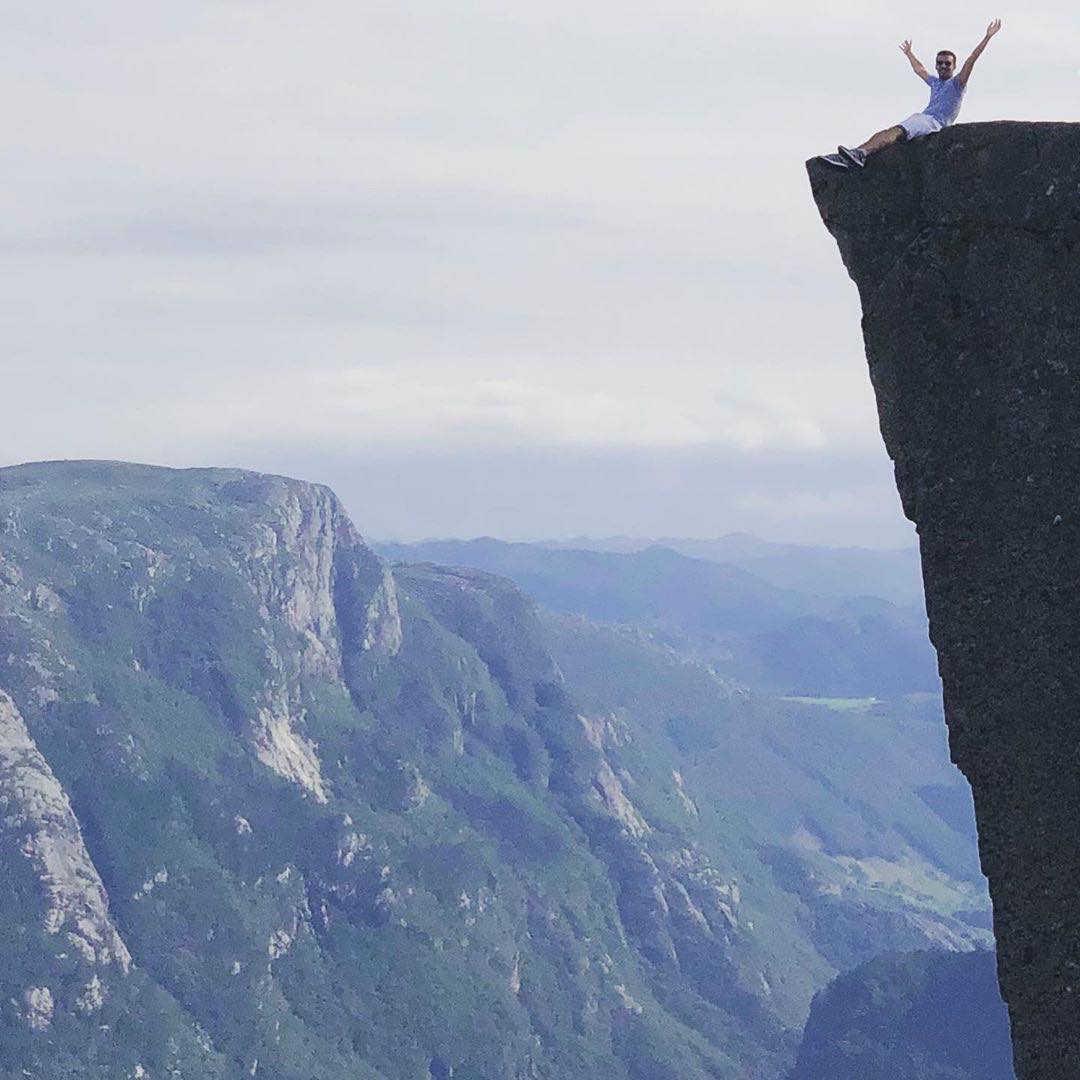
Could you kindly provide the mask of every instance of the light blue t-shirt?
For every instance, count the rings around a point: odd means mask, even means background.
[[[929,76],[927,80],[931,93],[929,104],[921,111],[935,119],[944,127],[954,123],[959,113],[965,89],[956,75],[946,81],[935,76]]]

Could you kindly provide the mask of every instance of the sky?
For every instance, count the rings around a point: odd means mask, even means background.
[[[128,0],[0,2],[3,183],[0,187],[0,266],[3,270],[0,463],[63,458],[116,458],[179,466],[230,465],[300,476],[334,486],[363,532],[378,539],[487,535],[517,539],[620,535],[709,537],[740,529],[779,540],[892,547],[912,543],[881,444],[860,340],[858,299],[811,201],[802,161],[917,112],[927,95],[896,47],[907,36],[928,68],[938,47],[966,56],[994,15],[1006,21],[973,75],[960,120],[1072,118],[1080,85],[1080,21],[1064,2],[1027,4],[1021,14],[957,4],[706,2],[443,2],[224,0],[163,5]]]

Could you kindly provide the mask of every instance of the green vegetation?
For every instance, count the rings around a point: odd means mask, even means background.
[[[837,973],[885,948],[909,949],[947,938],[960,948],[987,941],[985,896],[937,715],[926,701],[877,702],[871,723],[859,712],[752,695],[702,659],[642,632],[540,613],[512,583],[481,572],[402,566],[391,580],[323,488],[232,471],[179,472],[122,465],[73,463],[0,470],[0,681],[72,808],[78,831],[55,804],[43,828],[85,857],[110,898],[99,923],[118,932],[134,961],[130,971],[77,945],[78,907],[33,859],[26,773],[0,764],[5,810],[0,881],[0,1076],[206,1078],[251,1075],[275,1080],[456,1078],[777,1079],[790,1068],[812,995]]]

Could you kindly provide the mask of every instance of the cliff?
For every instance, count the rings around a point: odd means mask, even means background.
[[[1018,1075],[1026,1080],[1080,1076],[1080,861],[1075,842],[1080,816],[1080,391],[1080,124],[997,123],[959,126],[920,142],[889,148],[859,172],[831,171],[817,160],[807,163],[815,200],[861,296],[866,349],[883,435],[906,514],[918,527],[931,637],[938,653],[952,756],[971,782],[976,804],[982,864],[991,886],[1002,993],[1009,1007]]]

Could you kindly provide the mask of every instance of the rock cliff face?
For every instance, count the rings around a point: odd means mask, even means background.
[[[42,888],[42,927],[49,935],[62,933],[72,948],[92,964],[117,964],[126,972],[130,965],[130,955],[108,917],[107,899],[100,877],[88,854],[68,798],[47,763],[30,738],[24,722],[10,697],[0,690],[0,834],[0,844],[16,850],[34,866]]]
[[[815,160],[807,164],[816,202],[861,296],[866,349],[884,437],[906,514],[918,526],[931,633],[939,657],[952,755],[974,787],[983,868],[991,883],[1002,992],[1009,1006],[1018,1074],[1026,1080],[1080,1076],[1080,864],[1075,842],[1080,816],[1080,272],[1080,125],[996,123],[955,127],[928,140],[883,151],[861,172],[834,172]]]

